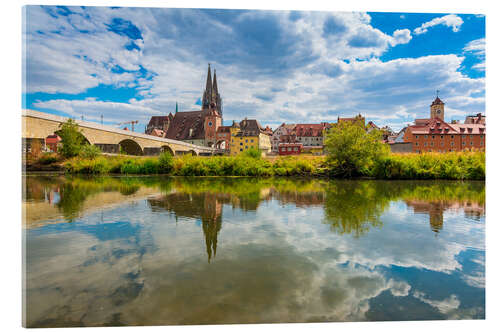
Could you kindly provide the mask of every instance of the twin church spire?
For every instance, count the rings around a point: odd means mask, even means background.
[[[218,113],[222,118],[222,100],[218,91],[216,72],[214,68],[213,82],[212,80],[211,69],[210,64],[208,66],[208,70],[205,90],[203,94],[202,103],[202,110],[215,109]]]

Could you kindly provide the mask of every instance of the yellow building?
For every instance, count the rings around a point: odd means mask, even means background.
[[[231,129],[231,133],[230,154],[233,156],[250,149],[257,149],[264,153],[270,152],[271,148],[271,143],[270,136],[260,124],[255,120],[245,118],[239,123],[233,122]]]

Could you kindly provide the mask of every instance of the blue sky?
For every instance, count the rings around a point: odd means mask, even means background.
[[[162,115],[174,112],[177,101],[181,111],[196,110],[204,88],[208,62],[217,70],[218,86],[223,99],[225,123],[244,118],[256,118],[264,125],[275,127],[282,123],[336,121],[338,116],[345,117],[360,113],[381,126],[388,125],[398,130],[416,117],[426,117],[437,89],[446,104],[445,120],[464,119],[465,115],[485,111],[485,17],[481,15],[447,14],[275,11],[145,8],[26,6],[23,33],[24,43],[23,108],[100,122],[102,114],[107,125],[132,120],[139,120],[141,132],[152,115]]]

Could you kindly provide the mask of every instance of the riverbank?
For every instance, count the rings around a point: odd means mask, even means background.
[[[294,156],[262,158],[245,155],[239,156],[219,156],[207,157],[187,156],[173,157],[167,154],[163,154],[158,157],[149,157],[111,156],[101,155],[94,158],[75,157],[68,159],[63,159],[55,155],[43,156],[38,159],[29,161],[26,165],[25,171],[60,171],[70,174],[121,174],[140,175],[163,174],[175,176],[242,176],[265,177],[277,176],[284,177],[296,176],[313,177],[331,177],[335,172],[336,165],[329,164],[326,156],[317,156],[305,158],[301,156]],[[449,153],[398,154],[390,154],[374,161],[370,167],[360,172],[360,176],[379,179],[441,179],[464,180],[485,180],[485,152],[451,152]]]

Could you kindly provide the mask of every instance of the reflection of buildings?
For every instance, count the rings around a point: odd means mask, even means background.
[[[219,194],[209,193],[198,193],[194,194],[184,193],[172,193],[158,198],[148,198],[148,201],[153,211],[157,211],[166,210],[170,212],[174,212],[176,216],[187,217],[201,219],[203,232],[205,237],[206,250],[209,262],[216,255],[217,245],[217,237],[222,225],[222,207],[223,203],[227,202],[227,196]]]
[[[477,219],[484,215],[485,207],[479,203],[467,201],[468,202],[436,201],[432,202],[419,200],[405,200],[406,204],[411,207],[415,213],[419,213],[428,214],[431,230],[437,233],[443,228],[443,213],[446,211],[457,211],[462,210],[467,217]]]

